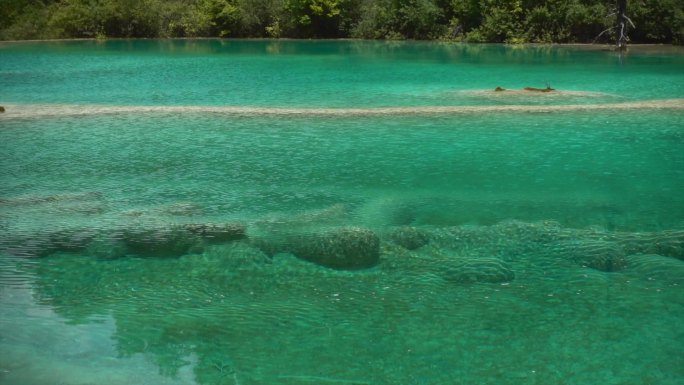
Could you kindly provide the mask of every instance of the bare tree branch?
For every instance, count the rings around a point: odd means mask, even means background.
[[[618,27],[614,26],[612,27],[610,27],[601,32],[600,34],[596,36],[593,42],[594,43],[596,43],[600,37],[604,35],[604,34],[613,30]]]
[[[636,28],[636,27],[630,18],[625,15],[623,15],[623,18],[628,21],[630,25],[634,28]]]

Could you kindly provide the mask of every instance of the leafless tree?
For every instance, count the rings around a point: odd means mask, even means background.
[[[627,15],[627,0],[616,0],[616,11],[608,16],[616,15],[616,24],[601,32],[595,39],[595,41],[608,32],[616,31],[616,45],[619,50],[625,50],[627,47],[627,43],[629,40],[628,33],[628,27],[636,28],[631,19]]]

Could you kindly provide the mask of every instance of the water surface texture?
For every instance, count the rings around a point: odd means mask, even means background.
[[[429,43],[290,41],[136,41],[1,43],[0,57],[0,167],[0,384],[237,384],[466,384],[681,384],[684,369],[684,50],[636,47],[623,56],[599,47],[515,47]],[[545,88],[547,84],[557,90],[546,93],[523,91],[523,87]]]

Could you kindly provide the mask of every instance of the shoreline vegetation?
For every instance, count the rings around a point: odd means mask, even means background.
[[[74,39],[155,38],[277,38],[310,39],[423,40],[433,40],[475,43],[505,43],[512,44],[535,43],[613,43],[623,36],[615,28],[615,14],[619,8],[618,2],[611,0],[396,0],[61,0],[8,0],[3,3],[0,15],[0,41]],[[631,24],[626,32],[630,44],[684,44],[684,3],[676,0],[644,0],[628,2],[626,10]]]

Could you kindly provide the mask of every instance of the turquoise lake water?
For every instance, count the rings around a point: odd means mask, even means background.
[[[0,163],[0,384],[154,384],[464,384],[681,384],[684,373],[684,49],[667,47],[634,47],[623,56],[602,47],[521,47],[404,42],[318,41],[148,40],[0,43]],[[522,87],[547,87],[557,89],[548,93],[522,91]]]

